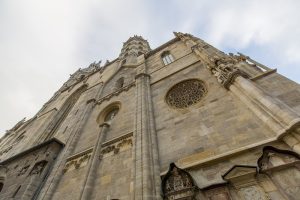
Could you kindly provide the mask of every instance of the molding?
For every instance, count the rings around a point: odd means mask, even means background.
[[[204,159],[191,163],[181,166],[179,166],[183,169],[187,169],[196,167],[204,165],[209,163],[212,162],[218,161],[244,152],[261,146],[269,144],[275,142],[280,142],[280,139],[286,135],[287,134],[291,133],[294,128],[300,125],[300,123],[298,120],[294,120],[296,121],[288,128],[284,130],[279,134],[276,136],[272,138],[267,139],[253,144],[248,145],[223,153],[217,155],[209,158]],[[163,175],[167,173],[167,171],[164,171],[160,173]]]
[[[165,65],[162,61],[162,67],[160,67],[160,68],[155,70],[150,73],[151,74],[152,74],[166,67],[167,66],[171,65],[179,60],[192,54],[194,53],[192,51],[188,53],[183,56],[180,57],[176,59],[172,62],[168,64]],[[200,62],[200,59],[199,60]]]
[[[135,82],[133,82],[123,87],[118,90],[103,97],[97,100],[96,104],[101,104],[101,103],[110,99],[115,96],[117,96],[124,91],[128,91],[131,87],[135,86]]]
[[[114,138],[110,140],[103,143],[102,144],[102,145],[100,146],[105,147],[118,142],[122,140],[133,136],[133,132],[129,132],[129,133],[124,134],[120,136]]]
[[[250,78],[250,80],[255,81],[262,78],[277,72],[277,69],[271,69],[273,70],[266,71],[261,74],[256,76],[252,78]]]
[[[135,79],[137,79],[141,77],[146,77],[150,78],[151,76],[149,74],[145,73],[141,72],[143,73],[140,73],[136,75],[135,74]]]
[[[66,158],[66,161],[68,161],[81,157],[81,156],[92,152],[93,148],[94,147],[90,147],[90,148],[84,150],[73,155]]]
[[[38,118],[39,118],[44,115],[50,112],[54,111],[58,111],[59,110],[55,107],[51,109],[46,112],[43,113],[39,115],[38,113],[36,116]]]
[[[132,147],[133,145],[133,137],[132,139],[133,134],[132,132],[124,135],[122,135],[107,142],[106,142],[100,146],[102,147],[101,151],[101,158],[112,155],[109,153],[113,152],[113,155],[115,155],[119,153],[121,151],[125,149],[125,150]],[[104,155],[107,154],[109,155]]]
[[[156,80],[156,81],[151,83],[150,85],[156,84],[157,83],[175,74],[181,71],[187,69],[185,68],[191,67],[191,66],[200,62],[202,61],[198,60],[194,62],[176,71],[168,75],[163,77],[160,79]]]
[[[67,158],[64,169],[63,168],[63,173],[66,173],[67,171],[77,169],[82,166],[85,166],[89,160],[91,156],[93,149],[94,148],[90,148],[86,150],[76,154]]]

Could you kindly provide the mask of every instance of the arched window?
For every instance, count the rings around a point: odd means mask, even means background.
[[[109,112],[108,113],[105,117],[104,120],[104,122],[110,122],[112,119],[113,121],[113,119],[117,114],[119,110],[119,109],[120,108],[116,107],[114,108]]]
[[[161,57],[163,61],[164,64],[167,65],[173,62],[174,60],[173,56],[171,55],[169,51],[165,51],[167,52],[162,53]]]

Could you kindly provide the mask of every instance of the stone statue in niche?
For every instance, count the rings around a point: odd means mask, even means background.
[[[31,172],[30,171],[30,175],[36,175],[41,174],[47,163],[47,161],[42,161],[37,163],[36,163]]]
[[[196,186],[195,186],[192,178],[189,173],[179,168],[173,163],[171,163],[170,166],[169,170],[165,177],[163,178],[162,185],[162,189],[164,197],[165,200],[174,200],[179,199],[190,200],[194,200],[195,198],[195,194]]]

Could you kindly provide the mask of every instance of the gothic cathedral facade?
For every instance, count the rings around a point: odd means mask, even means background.
[[[221,200],[298,200],[300,195],[300,88],[298,84],[277,73],[276,69],[272,69],[242,54],[226,54],[193,35],[175,32],[173,39],[152,50],[146,40],[139,36],[131,37],[125,42],[118,58],[101,66],[101,62],[91,64],[86,68],[77,70],[41,109],[35,116],[28,120],[21,120],[0,139],[0,199],[81,200]]]

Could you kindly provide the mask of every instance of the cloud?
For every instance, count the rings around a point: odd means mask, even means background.
[[[215,1],[207,0],[192,0],[188,1],[176,0],[159,1],[133,0],[122,1],[114,0],[85,0],[71,1],[47,0],[43,1],[33,0],[2,0],[0,4],[0,22],[1,26],[0,37],[0,75],[2,96],[0,100],[1,113],[0,128],[0,134],[11,127],[19,120],[25,116],[32,117],[71,74],[80,67],[85,67],[94,61],[116,58],[120,52],[123,42],[134,34],[141,35],[148,40],[152,48],[156,47],[172,38],[172,31],[189,32],[205,40],[223,51],[241,51],[265,64],[278,67],[278,71],[300,83],[300,42],[299,38],[300,30],[298,23],[300,2],[291,0],[240,1],[234,0]]]

